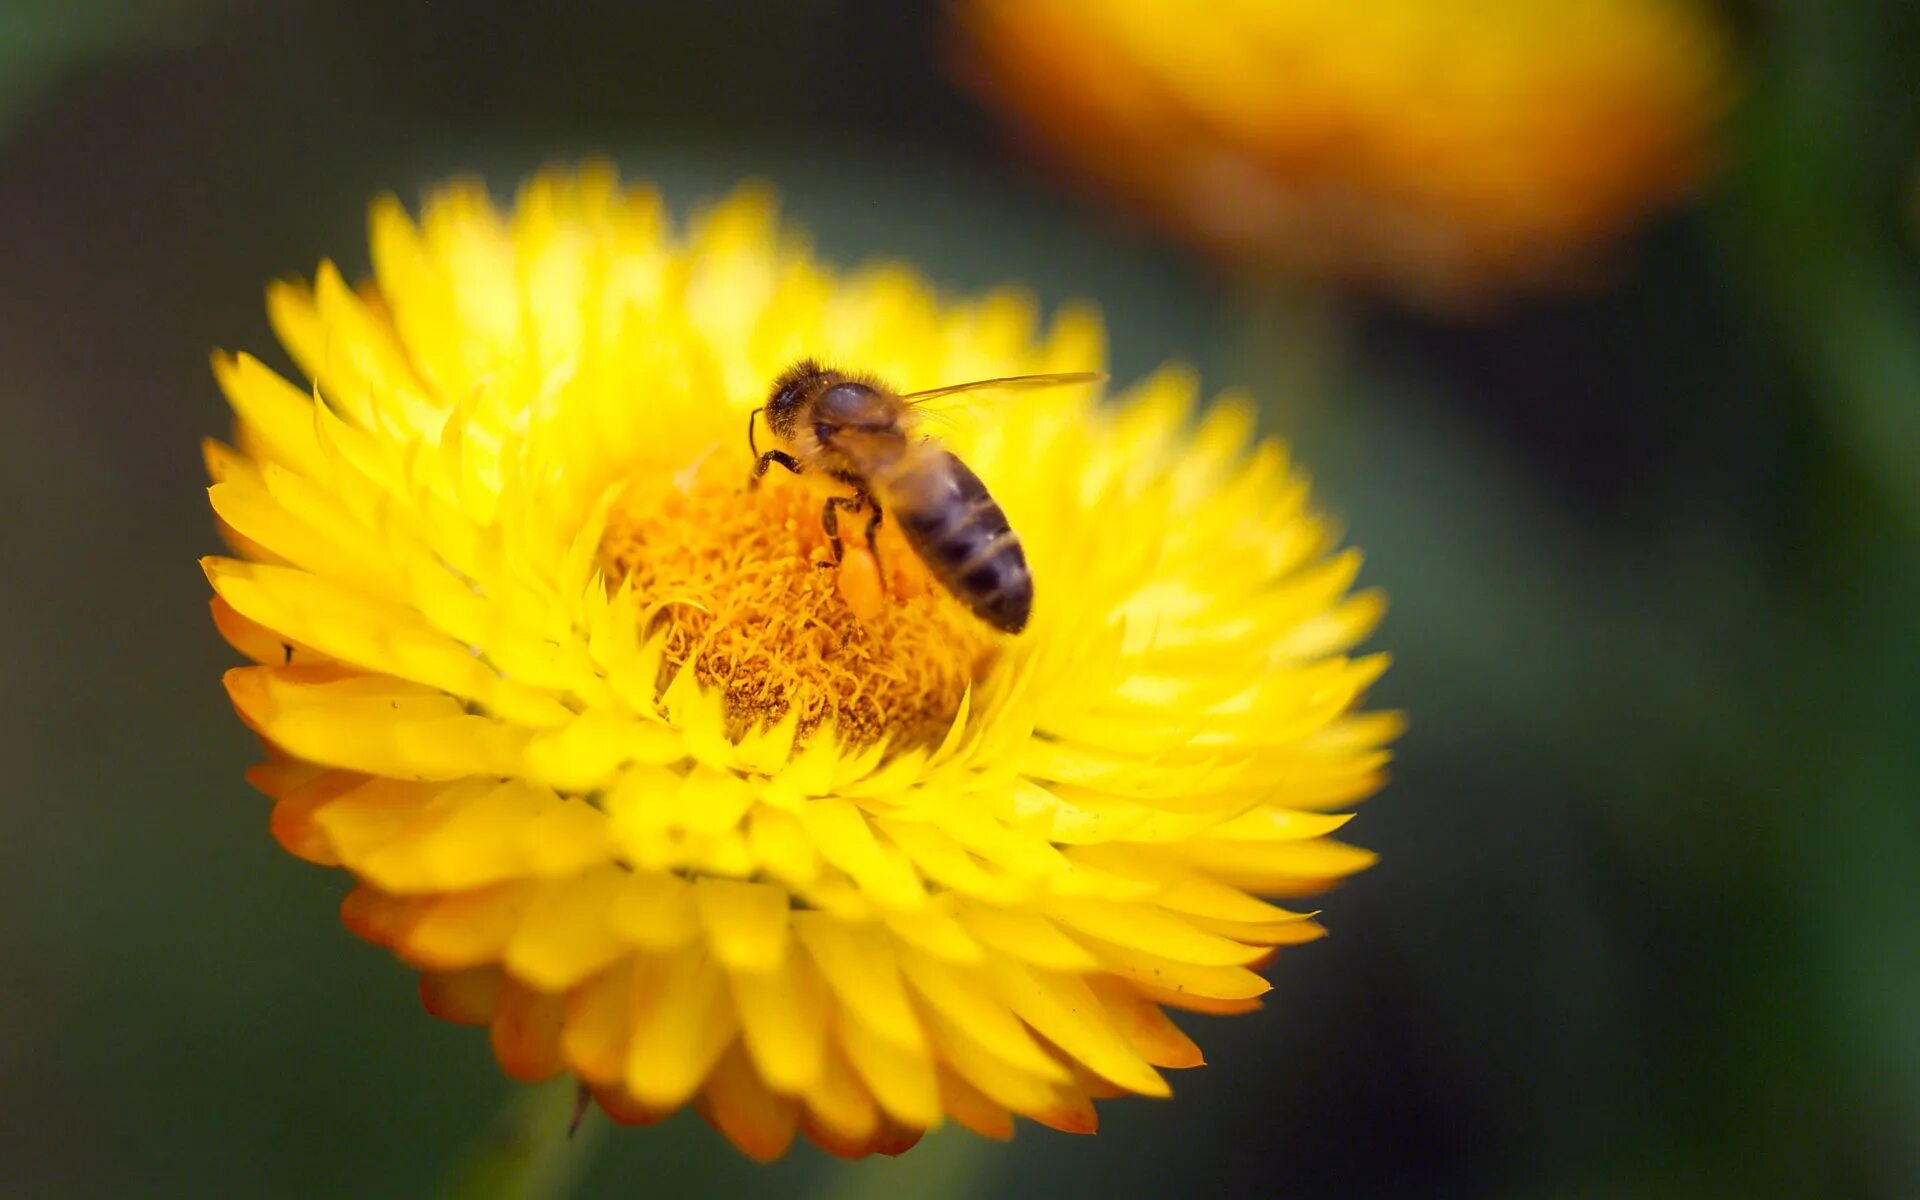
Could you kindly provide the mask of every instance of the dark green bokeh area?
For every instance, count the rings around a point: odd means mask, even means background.
[[[0,1168],[8,1195],[414,1196],[443,1181],[510,1096],[479,1032],[434,1022],[415,1003],[412,975],[338,928],[342,877],[288,859],[266,835],[267,806],[240,778],[256,753],[217,684],[233,657],[211,630],[197,556],[217,550],[196,442],[229,424],[206,364],[211,347],[270,351],[261,287],[330,257],[364,270],[364,202],[473,170],[505,189],[540,164],[605,153],[685,207],[750,175],[770,180],[835,262],[904,256],[954,290],[1020,279],[1050,304],[1084,296],[1105,309],[1122,382],[1174,358],[1263,399],[1267,429],[1290,438],[1394,607],[1375,644],[1396,657],[1376,700],[1412,715],[1392,783],[1350,828],[1383,862],[1324,902],[1331,938],[1279,958],[1266,1012],[1190,1023],[1211,1065],[1175,1076],[1175,1100],[1108,1103],[1096,1139],[1025,1126],[1006,1147],[944,1132],[900,1161],[841,1165],[803,1145],[772,1169],[748,1164],[691,1116],[657,1129],[604,1131],[579,1184],[582,1196],[1920,1196],[1920,462],[1920,272],[1914,256],[1920,17],[1909,4],[1777,0],[1741,10],[1752,62],[1724,176],[1696,209],[1646,231],[1611,290],[1452,323],[1226,282],[1039,172],[949,79],[939,8],[844,3],[613,4],[19,1],[0,6],[0,961]]]

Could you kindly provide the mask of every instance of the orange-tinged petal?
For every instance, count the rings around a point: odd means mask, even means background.
[[[445,790],[442,786],[339,773],[342,777],[359,781],[316,809],[311,819],[334,853],[349,866],[360,863],[402,835]]]
[[[1056,1090],[1052,1104],[1045,1107],[1028,1111],[1024,1114],[1055,1131],[1072,1134],[1094,1134],[1098,1128],[1098,1115],[1088,1096],[1076,1088],[1063,1087]]]
[[[938,1075],[940,1102],[945,1112],[961,1125],[981,1136],[1003,1141],[1011,1138],[1014,1130],[1013,1117],[1007,1108],[994,1102],[951,1070],[942,1068]]]
[[[872,1142],[880,1127],[881,1115],[872,1095],[856,1074],[837,1043],[829,1047],[818,1082],[803,1095],[802,1128],[809,1138],[829,1153],[845,1157],[856,1157],[871,1152]]]
[[[397,947],[416,965],[441,970],[452,970],[499,961],[537,892],[524,882],[513,882],[433,898],[421,906],[420,914]]]
[[[355,935],[377,944],[397,947],[408,936],[421,918],[426,906],[419,898],[395,897],[363,885],[356,887],[343,898],[341,905],[342,923]]]
[[[595,1101],[611,1120],[624,1125],[641,1126],[656,1124],[674,1115],[678,1107],[661,1107],[648,1104],[632,1096],[618,1085],[592,1088]]]
[[[1110,977],[1094,976],[1087,981],[1090,989],[1105,1009],[1112,1024],[1142,1058],[1154,1066],[1169,1068],[1190,1068],[1204,1065],[1204,1056],[1196,1044],[1178,1028],[1159,1006],[1148,1001],[1131,985]]]
[[[927,1132],[924,1128],[902,1124],[884,1119],[871,1147],[872,1152],[892,1156],[903,1154],[917,1145]]]
[[[765,1163],[781,1157],[790,1145],[797,1126],[799,1106],[796,1100],[771,1093],[754,1069],[743,1048],[737,1042],[719,1059],[706,1083],[702,1113],[723,1135],[749,1157]]]
[[[569,1067],[586,1083],[596,1088],[616,1088],[624,1074],[632,1025],[632,980],[636,971],[647,969],[641,960],[631,956],[614,963],[602,973],[579,984],[568,993],[560,1050]]]
[[[491,1045],[502,1068],[512,1078],[529,1082],[549,1078],[564,1069],[559,1043],[566,999],[560,994],[535,991],[506,976],[501,982],[490,1026]]]
[[[450,972],[423,972],[420,981],[420,993],[424,1007],[434,1016],[459,1024],[484,1025],[491,1023],[502,986],[502,974],[497,967],[483,966]]]
[[[330,771],[299,763],[277,764],[289,768],[278,780],[267,777],[268,766],[256,767],[248,772],[249,782],[276,799],[269,823],[269,830],[282,847],[298,857],[321,865],[338,866],[341,862],[331,840],[318,824],[317,814],[345,793],[359,787],[362,778],[347,773]]]

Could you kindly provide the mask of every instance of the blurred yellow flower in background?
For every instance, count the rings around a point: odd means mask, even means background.
[[[976,83],[1033,137],[1238,270],[1280,269],[1386,291],[1432,306],[1466,305],[1505,292],[1577,282],[1599,248],[1700,181],[1714,164],[1714,133],[1730,94],[1729,48],[1724,29],[1695,0],[1402,0],[1238,0],[1198,7],[1155,0],[974,0],[962,7]]]
[[[234,445],[207,444],[212,504],[235,555],[206,559],[218,629],[255,664],[228,673],[230,699],[270,753],[249,777],[276,802],[271,829],[292,854],[353,873],[346,924],[417,968],[432,1013],[489,1028],[497,1060],[516,1079],[574,1075],[616,1120],[651,1122],[689,1104],[752,1157],[780,1156],[798,1129],[836,1155],[899,1152],[944,1118],[1004,1138],[1016,1113],[1067,1131],[1093,1130],[1093,1098],[1169,1091],[1159,1070],[1202,1061],[1161,1006],[1224,1014],[1256,1008],[1273,948],[1317,937],[1315,922],[1260,898],[1308,895],[1367,865],[1371,855],[1328,838],[1380,781],[1397,718],[1355,711],[1385,659],[1348,656],[1381,613],[1278,445],[1254,441],[1248,405],[1226,400],[1192,422],[1195,380],[1169,368],[1102,406],[1085,386],[1023,396],[943,424],[941,437],[984,477],[1025,544],[1037,586],[1032,624],[1016,638],[994,634],[937,587],[892,530],[823,571],[819,493],[780,472],[750,490],[746,419],[782,367],[811,354],[912,388],[1017,372],[1097,369],[1105,352],[1098,318],[1070,310],[1042,332],[1032,301],[1012,289],[954,302],[899,265],[834,274],[751,188],[675,232],[658,198],[598,167],[537,177],[505,214],[472,182],[445,187],[414,221],[389,197],[371,208],[372,281],[354,289],[333,266],[268,294],[274,328],[313,386],[295,387],[249,356],[216,356],[216,375],[237,415]]]

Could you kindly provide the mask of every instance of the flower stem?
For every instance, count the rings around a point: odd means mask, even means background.
[[[588,1153],[606,1126],[590,1110],[574,1129],[577,1083],[565,1076],[543,1084],[517,1088],[493,1123],[441,1185],[436,1194],[446,1200],[512,1200],[531,1197],[556,1198],[565,1195],[584,1168]]]

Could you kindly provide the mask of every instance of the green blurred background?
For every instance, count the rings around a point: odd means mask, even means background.
[[[336,925],[344,879],[285,857],[239,773],[256,755],[217,685],[232,656],[211,631],[196,556],[216,549],[195,443],[228,425],[205,362],[212,346],[268,350],[261,285],[330,257],[363,270],[366,198],[477,170],[504,189],[539,164],[604,152],[684,206],[750,175],[771,180],[835,262],[903,255],[954,289],[1022,279],[1050,303],[1085,296],[1105,308],[1121,381],[1174,357],[1263,398],[1268,428],[1291,438],[1395,606],[1376,643],[1397,658],[1377,698],[1413,715],[1393,782],[1351,828],[1384,862],[1326,901],[1332,938],[1279,959],[1265,1013],[1196,1027],[1212,1065],[1177,1077],[1177,1100],[1109,1103],[1096,1139],[1025,1126],[1006,1147],[942,1133],[900,1161],[842,1165],[802,1145],[775,1168],[751,1166],[693,1118],[604,1135],[579,1184],[582,1196],[1920,1196],[1920,272],[1913,249],[1920,15],[1912,4],[1784,0],[1739,9],[1750,87],[1729,131],[1731,168],[1696,207],[1645,232],[1609,289],[1460,322],[1230,289],[1170,244],[1058,187],[949,76],[940,8],[831,1],[708,4],[8,0],[0,4],[0,785],[0,1171],[12,1196],[413,1196],[434,1187],[509,1095],[480,1035],[424,1016],[408,973]]]

